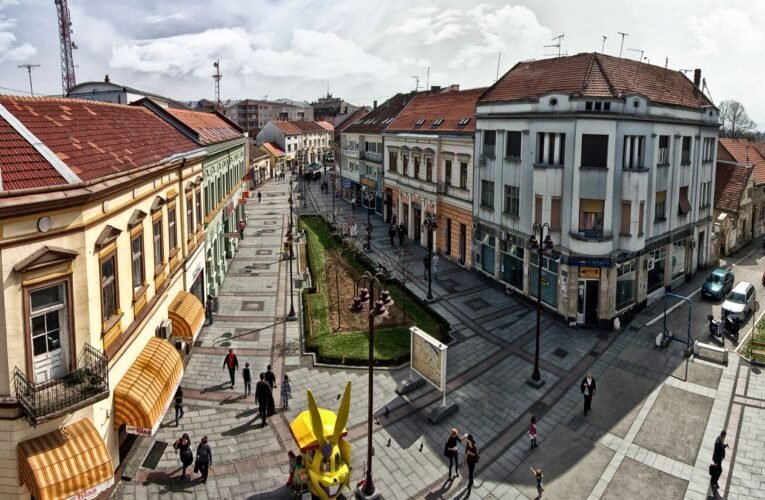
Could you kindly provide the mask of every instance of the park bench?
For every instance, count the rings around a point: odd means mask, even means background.
[[[705,357],[702,355],[702,351],[707,351],[723,355],[722,356],[722,363],[727,366],[728,364],[728,349],[724,347],[712,344],[703,343],[695,340],[693,348],[694,355],[698,357]]]
[[[755,362],[755,355],[765,356],[765,343],[761,342],[756,342],[752,341],[750,344],[750,359]]]

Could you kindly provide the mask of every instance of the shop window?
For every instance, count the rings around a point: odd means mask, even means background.
[[[544,303],[552,307],[557,308],[558,292],[558,257],[543,255],[542,264],[541,298]],[[537,299],[537,289],[539,285],[538,262],[538,253],[531,253],[530,257],[531,263],[529,275],[529,296]]]
[[[672,255],[671,259],[672,267],[672,279],[674,280],[683,276],[686,270],[686,253],[687,237],[672,243]]]
[[[665,268],[667,253],[667,251],[665,247],[649,252],[647,257],[646,264],[648,275],[648,283],[647,281],[648,294],[664,286]]]
[[[524,257],[525,251],[522,245],[518,245],[513,241],[502,241],[500,247],[501,259],[500,280],[519,290],[523,290]]]
[[[637,259],[633,259],[617,265],[616,307],[617,312],[618,311],[634,303],[636,290],[636,277]]]

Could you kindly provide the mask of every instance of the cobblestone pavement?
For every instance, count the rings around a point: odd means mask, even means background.
[[[727,428],[729,447],[719,494],[728,498],[764,498],[765,377],[734,354],[727,367],[684,356],[684,345],[675,342],[662,351],[652,346],[657,327],[644,326],[661,311],[661,303],[648,307],[620,332],[573,329],[543,314],[539,359],[544,385],[537,389],[526,384],[534,363],[536,317],[533,305],[494,286],[475,272],[468,272],[443,257],[433,288],[433,308],[452,324],[454,341],[449,347],[447,398],[461,407],[447,424],[429,425],[426,415],[441,403],[441,394],[426,385],[402,398],[395,395],[396,385],[409,377],[409,369],[376,370],[374,393],[377,422],[373,428],[375,484],[386,498],[466,498],[466,467],[461,465],[460,476],[449,481],[443,447],[450,426],[473,434],[481,451],[472,498],[532,498],[537,496],[529,466],[544,468],[545,498],[700,498],[712,496],[707,469],[716,435]],[[288,450],[294,448],[288,424],[306,405],[306,389],[312,389],[320,406],[336,410],[345,381],[353,381],[352,403],[348,426],[353,452],[352,485],[360,479],[366,452],[367,370],[314,366],[313,357],[300,353],[301,321],[285,322],[289,304],[289,261],[280,260],[281,246],[289,219],[288,182],[271,182],[261,186],[262,204],[251,198],[247,203],[248,223],[243,244],[233,260],[220,294],[220,308],[212,325],[204,327],[185,371],[186,414],[177,428],[169,413],[155,439],[169,445],[184,431],[196,442],[207,434],[216,459],[208,483],[179,479],[178,458],[168,445],[155,469],[141,469],[133,481],[119,484],[114,498],[290,498],[285,482]],[[261,429],[252,396],[244,398],[240,377],[232,391],[222,361],[228,348],[235,348],[242,366],[248,361],[256,374],[271,363],[278,377],[290,374],[293,396],[289,410],[280,412]],[[393,270],[415,294],[424,296],[427,290],[421,268],[425,249],[414,242],[392,252],[382,219],[375,215],[371,258]],[[304,212],[332,217],[332,199],[319,193],[319,183],[312,183]],[[598,384],[591,414],[583,416],[579,383],[587,371],[592,371]],[[531,451],[527,434],[530,416],[538,417],[539,447]],[[343,223],[353,212],[345,201],[336,200],[338,219]],[[698,276],[675,292],[693,291],[704,277]],[[365,220],[366,210],[356,209],[354,217]],[[299,294],[295,291],[295,309],[300,312]]]

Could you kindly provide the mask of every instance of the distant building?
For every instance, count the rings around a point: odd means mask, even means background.
[[[311,104],[314,114],[314,119],[317,121],[325,120],[330,122],[336,117],[342,115],[353,114],[359,107],[351,104],[338,97],[334,97],[329,92],[325,97],[321,97],[315,102]]]
[[[256,186],[273,176],[273,169],[270,168],[270,154],[250,143],[250,157],[249,155],[250,166],[248,172],[251,182]]]
[[[269,121],[314,121],[313,109],[308,104],[285,99],[273,101],[248,99],[244,99],[225,107],[224,113],[243,129],[250,132],[256,129],[262,129]]]
[[[268,122],[257,136],[256,141],[258,145],[271,142],[276,144],[286,155],[287,167],[297,166],[301,167],[306,164],[322,162],[326,153],[332,150],[333,128],[330,124],[299,120],[291,121],[276,121]]]
[[[107,74],[103,82],[85,82],[76,85],[68,92],[67,97],[115,103],[116,104],[130,104],[144,98],[148,98],[165,108],[172,108],[187,109],[187,106],[171,98],[112,83]]]

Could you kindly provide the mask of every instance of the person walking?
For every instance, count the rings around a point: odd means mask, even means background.
[[[529,431],[530,445],[531,449],[532,449],[538,446],[537,441],[537,434],[536,417],[531,415],[531,421]]]
[[[186,474],[186,470],[194,461],[189,434],[185,433],[173,445],[174,449],[178,452],[182,467],[182,474],[180,478],[181,480],[185,479]]]
[[[283,410],[289,410],[289,400],[291,396],[291,385],[289,381],[289,378],[287,374],[285,374],[283,380],[281,391],[281,401]]]
[[[229,349],[228,353],[224,359],[223,368],[229,370],[231,385],[231,389],[233,389],[235,385],[235,372],[239,370],[238,358],[234,353],[233,349]]]
[[[240,235],[240,239],[244,240],[244,230],[246,226],[244,220],[240,220],[238,225],[239,235]]]
[[[210,467],[212,466],[213,456],[210,446],[208,444],[208,440],[207,436],[204,436],[197,448],[197,455],[195,468],[195,472],[198,472],[202,474],[201,480],[202,484],[206,484]]]
[[[395,242],[395,238],[397,233],[397,229],[396,228],[395,223],[391,223],[389,230],[390,245],[395,248],[396,247]]]
[[[584,415],[586,416],[591,409],[591,402],[596,390],[596,384],[591,372],[588,372],[586,377],[581,382],[580,389],[584,397]]]
[[[465,458],[468,468],[469,474],[468,478],[467,495],[465,496],[470,496],[474,479],[474,473],[475,465],[479,460],[479,454],[473,437],[471,434],[467,434],[467,440],[466,445]]]
[[[400,223],[398,227],[399,245],[403,247],[405,245],[406,231],[406,227],[403,222],[401,223]]]
[[[205,313],[209,321],[208,325],[212,325],[213,323],[213,316],[214,300],[212,296],[213,295],[208,294],[207,297],[206,304]]]
[[[459,452],[458,445],[462,439],[459,435],[459,432],[457,428],[452,428],[450,436],[447,440],[444,452],[449,459],[449,474],[448,479],[452,478],[451,472],[453,463],[454,464],[455,474],[454,478],[459,476],[458,468],[459,466]]]
[[[251,371],[250,366],[247,361],[244,368],[242,372],[244,387],[244,396],[247,397],[251,392]]]
[[[179,386],[176,392],[174,405],[175,407],[175,426],[177,427],[179,424],[179,418],[182,418],[184,414],[183,401],[183,392],[181,386]]]
[[[258,405],[258,409],[262,422],[262,427],[268,425],[266,420],[269,401],[269,396],[271,396],[271,389],[269,384],[265,380],[265,375],[262,371],[259,375],[260,380],[256,385],[256,391],[255,395]]]
[[[275,375],[272,370],[271,364],[267,365],[267,370],[265,373],[265,380],[269,385],[271,390],[273,390],[276,386],[276,379]]]
[[[530,467],[531,471],[535,478],[536,482],[536,487],[538,494],[535,500],[541,499],[542,493],[545,491],[542,485],[543,474],[541,468],[535,470],[534,466]]]
[[[718,481],[723,471],[722,464],[726,454],[725,450],[729,446],[725,443],[726,433],[724,429],[716,440],[714,445],[713,458],[713,464],[710,468],[711,479],[710,484],[712,488],[716,490],[719,489]]]
[[[260,191],[258,191],[257,195],[258,201],[260,204],[262,196],[262,195]]]

